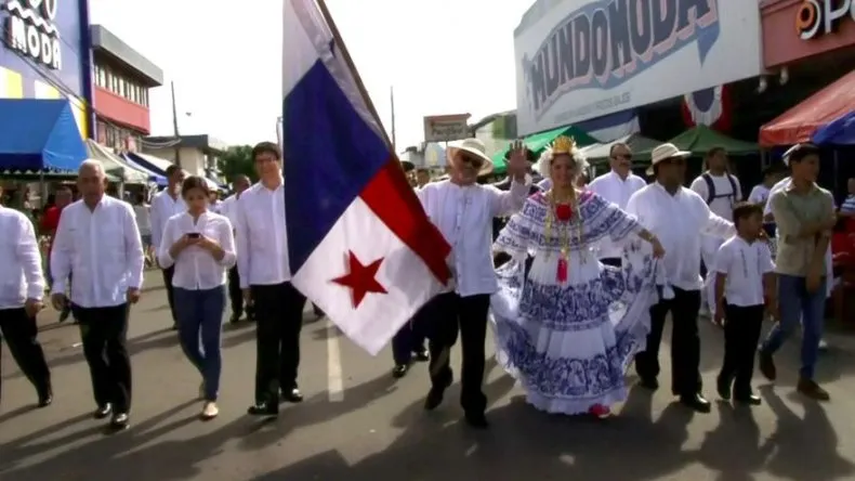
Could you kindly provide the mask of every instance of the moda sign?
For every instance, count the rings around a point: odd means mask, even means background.
[[[822,35],[833,33],[840,22],[845,21],[855,21],[855,1],[851,0],[804,0],[798,10],[795,23],[797,33],[801,39],[808,40],[816,38]]]
[[[61,47],[61,41],[58,29],[55,23],[58,0],[10,0],[2,7],[8,14],[5,24],[5,41],[8,47],[51,69],[58,70],[62,68]]]

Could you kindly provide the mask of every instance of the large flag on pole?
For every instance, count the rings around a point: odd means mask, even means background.
[[[329,13],[321,0],[284,0],[283,87],[284,94],[282,132],[289,259],[295,287],[313,301],[349,338],[375,355],[423,304],[440,291],[451,277],[445,260],[451,248],[426,216],[407,180]]]

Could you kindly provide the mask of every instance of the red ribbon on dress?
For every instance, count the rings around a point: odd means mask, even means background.
[[[568,273],[568,265],[567,261],[562,254],[558,261],[556,279],[559,283],[563,283],[567,281]]]

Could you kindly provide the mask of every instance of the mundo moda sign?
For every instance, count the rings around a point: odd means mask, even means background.
[[[518,128],[521,134],[537,132],[625,110],[757,75],[761,73],[760,20],[757,2],[710,0],[570,0],[560,1],[538,0],[525,16],[515,33],[517,72]]]

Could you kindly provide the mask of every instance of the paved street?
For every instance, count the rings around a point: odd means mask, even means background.
[[[793,391],[796,351],[792,345],[779,357],[779,385],[760,389],[766,404],[751,411],[715,404],[711,415],[693,415],[674,403],[665,388],[653,395],[635,388],[617,416],[605,423],[540,414],[527,406],[512,381],[491,363],[486,389],[492,404],[488,416],[493,425],[489,432],[472,432],[461,425],[457,385],[451,388],[444,406],[432,414],[422,412],[422,401],[427,385],[426,369],[421,365],[397,383],[390,377],[391,355],[387,349],[374,360],[307,313],[302,342],[301,386],[307,399],[302,405],[286,406],[277,422],[260,422],[243,414],[251,399],[255,358],[253,325],[225,326],[224,369],[219,418],[206,424],[198,420],[198,377],[177,346],[175,333],[170,330],[164,292],[156,275],[149,275],[143,301],[134,308],[130,331],[135,391],[131,430],[104,437],[101,423],[88,418],[93,405],[88,374],[74,325],[55,325],[56,312],[44,312],[42,339],[53,370],[55,403],[45,410],[32,410],[35,393],[3,349],[3,402],[0,413],[0,479],[12,481],[47,480],[130,481],[204,480],[208,481],[329,480],[492,480],[499,481],[568,479],[605,481],[676,480],[764,481],[769,480],[827,481],[855,479],[855,335],[840,333],[828,336],[833,348],[823,359],[820,376],[834,400],[825,405],[802,401]],[[704,373],[709,397],[721,354],[721,332],[704,322]]]

